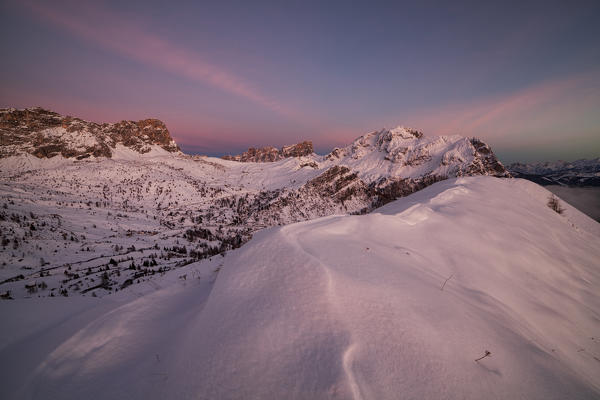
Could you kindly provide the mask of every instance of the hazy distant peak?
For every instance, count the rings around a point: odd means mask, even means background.
[[[245,162],[271,162],[278,161],[285,158],[292,157],[301,157],[310,155],[314,153],[313,145],[311,141],[304,141],[300,143],[292,145],[284,146],[280,149],[278,149],[272,146],[267,146],[260,148],[251,147],[245,152],[241,154],[233,156],[231,155],[221,157],[226,160]]]
[[[551,185],[555,184],[573,186],[600,186],[600,158],[590,159],[582,159],[570,162],[561,160],[553,162],[525,163],[513,163],[507,167],[516,177],[528,179],[543,185]]]

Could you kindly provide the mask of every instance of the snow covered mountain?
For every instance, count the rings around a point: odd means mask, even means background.
[[[475,138],[466,138],[459,136],[424,137],[423,133],[410,128],[398,127],[390,130],[385,129],[367,134],[358,138],[347,147],[334,149],[325,159],[356,171],[360,179],[373,187],[378,193],[393,199],[414,192],[408,187],[417,185],[424,187],[433,182],[453,177],[476,175],[488,175],[500,177],[511,176],[497,159],[489,146]]]
[[[160,120],[96,124],[38,109],[8,110],[0,114],[0,316],[4,329],[0,330],[0,359],[7,360],[0,376],[0,398],[25,399],[129,398],[134,399],[192,398],[211,399],[280,398],[292,399],[501,398],[555,399],[600,397],[599,293],[600,225],[536,184],[520,179],[498,179],[510,176],[487,145],[476,139],[457,136],[428,138],[414,129],[400,127],[372,132],[324,156],[316,155],[309,144],[250,151],[232,160],[181,154]]]
[[[491,399],[591,399],[600,397],[600,291],[600,225],[565,203],[562,215],[546,206],[551,192],[526,180],[475,176],[450,179],[390,203],[368,215],[339,215],[263,230],[240,249],[155,276],[102,300],[81,297],[0,302],[0,313],[5,329],[0,330],[0,358],[10,365],[0,376],[0,398],[21,399],[112,399],[242,399],[253,398],[294,399]],[[139,219],[129,218],[124,226],[131,226]],[[247,168],[261,168],[265,165],[247,164]]]
[[[447,178],[472,175],[509,176],[487,145],[475,139],[452,137],[427,138],[417,131],[405,128],[377,131],[360,137],[350,145],[325,156],[314,155],[309,141],[277,150],[277,162],[238,162],[207,157],[185,155],[179,151],[162,122],[153,120],[112,124],[97,124],[39,109],[1,111],[0,170],[0,245],[0,293],[7,297],[28,297],[82,294],[102,296],[198,260],[209,258],[239,246],[262,228],[338,214],[361,214]]]
[[[590,160],[584,159],[571,162],[560,161],[554,162],[548,162],[533,164],[514,163],[508,166],[508,170],[516,177],[530,180],[542,185],[591,186],[600,187],[600,158]]]

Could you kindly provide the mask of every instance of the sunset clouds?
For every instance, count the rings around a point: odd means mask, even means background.
[[[574,147],[576,140],[585,146],[590,146],[600,152],[600,116],[597,108],[600,103],[600,73],[589,73],[563,79],[545,82],[504,95],[479,99],[475,101],[424,110],[422,114],[415,116],[416,124],[436,134],[456,134],[481,137],[501,148],[527,147],[536,145]]]
[[[546,82],[503,95],[479,99],[475,101],[459,104],[450,104],[443,107],[426,110],[426,114],[420,115],[417,119],[442,133],[459,132],[471,133],[484,131],[494,127],[499,130],[513,123],[523,123],[522,119],[538,120],[551,121],[555,116],[558,108],[571,112],[583,111],[595,105],[600,97],[600,73],[584,75]]]
[[[95,3],[75,2],[62,3],[58,6],[52,3],[27,0],[20,2],[44,22],[50,22],[68,31],[74,35],[90,41],[109,50],[144,64],[153,66],[197,82],[211,85],[224,91],[246,99],[278,113],[291,116],[293,112],[284,105],[262,93],[256,86],[240,77],[228,72],[227,68],[210,63],[199,54],[192,52],[139,27],[133,22],[124,19],[117,14]]]
[[[500,2],[454,2],[373,4],[365,2],[323,1],[284,2],[235,0],[214,2],[139,0],[58,1],[10,0],[0,4],[0,36],[4,56],[0,68],[0,107],[27,107],[37,105],[99,122],[152,117],[163,119],[182,148],[215,155],[237,152],[250,146],[283,145],[310,139],[321,154],[366,132],[401,124],[419,128],[428,135],[453,134],[479,137],[490,143],[505,160],[597,157],[600,152],[600,35],[600,2],[570,3],[554,0],[544,2],[524,1],[518,7]]]

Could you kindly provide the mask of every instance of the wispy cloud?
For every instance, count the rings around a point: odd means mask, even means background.
[[[500,139],[504,136],[510,137],[523,131],[523,129],[537,132],[548,140],[553,140],[552,135],[555,127],[562,126],[575,120],[579,121],[574,129],[581,129],[586,119],[597,117],[595,110],[600,104],[600,74],[594,72],[545,82],[503,95],[486,98],[459,104],[452,104],[419,113],[414,119],[418,125],[438,134],[446,134],[459,133],[465,135],[489,137]]]
[[[364,124],[358,129],[348,126],[341,129],[329,129],[319,139],[319,145],[342,146],[347,144],[356,137],[370,131],[399,124],[407,125],[423,130],[426,135],[451,135],[472,136],[482,138],[496,149],[512,152],[518,151],[525,155],[537,151],[543,159],[543,151],[554,151],[552,157],[559,153],[557,149],[564,149],[564,154],[556,157],[595,157],[600,146],[600,71],[590,72],[549,80],[501,95],[481,97],[476,100],[455,102],[436,107],[426,107],[416,110],[399,111],[371,124]]]
[[[207,84],[260,105],[281,115],[293,117],[297,114],[290,108],[265,94],[252,83],[220,66],[212,63],[199,54],[145,30],[114,12],[96,5],[80,2],[69,2],[59,4],[26,0],[18,3],[23,5],[38,17],[104,48],[145,65],[149,65],[202,84]]]

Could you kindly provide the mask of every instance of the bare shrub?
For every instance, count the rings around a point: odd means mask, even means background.
[[[555,195],[551,195],[548,199],[547,206],[559,214],[562,214],[565,210],[561,205],[559,200]]]

